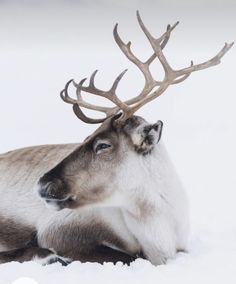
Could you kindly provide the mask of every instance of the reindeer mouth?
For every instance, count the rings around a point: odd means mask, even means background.
[[[45,202],[47,207],[53,209],[57,211],[59,211],[65,208],[72,208],[74,203],[75,203],[75,198],[71,196],[69,196],[63,199],[52,198],[48,199],[49,198],[44,199]]]
[[[72,208],[75,202],[75,197],[72,195],[68,194],[68,191],[66,187],[62,181],[58,179],[53,179],[53,181],[48,182],[44,182],[43,179],[40,179],[38,185],[38,193],[40,197],[44,200],[48,208],[51,208],[58,211],[63,209],[66,208]]]

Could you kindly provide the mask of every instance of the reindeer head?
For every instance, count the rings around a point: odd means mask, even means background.
[[[134,116],[135,112],[145,104],[153,100],[162,94],[171,85],[179,83],[187,79],[192,72],[204,69],[219,64],[220,60],[233,44],[226,44],[220,52],[213,58],[203,63],[194,65],[192,61],[189,67],[178,70],[174,70],[168,62],[163,52],[172,31],[177,26],[178,22],[172,26],[168,25],[165,33],[160,38],[154,38],[146,28],[137,12],[138,23],[150,43],[154,53],[144,62],[140,61],[131,50],[131,43],[124,44],[117,31],[118,24],[114,29],[114,39],[126,57],[136,65],[145,77],[145,84],[143,90],[135,97],[122,103],[116,92],[119,83],[127,70],[123,71],[115,80],[110,90],[104,91],[96,87],[94,81],[97,70],[91,75],[88,86],[84,86],[86,79],[81,80],[78,84],[70,80],[61,93],[61,98],[66,102],[73,105],[74,112],[78,118],[87,123],[102,123],[102,125],[73,152],[54,168],[44,175],[39,181],[39,194],[49,204],[56,205],[57,209],[70,208],[77,208],[85,205],[98,204],[117,206],[121,206],[127,193],[135,188],[141,188],[147,177],[147,171],[144,167],[150,159],[155,159],[158,163],[158,143],[161,137],[162,127],[161,120],[154,124],[147,123],[142,117]],[[91,104],[83,100],[81,92],[85,92],[103,97],[111,101],[116,106],[112,107],[104,107]],[[164,70],[164,80],[156,81],[150,71],[150,66],[155,59],[159,60]],[[92,119],[84,114],[81,107],[106,113],[106,117],[102,119]],[[72,82],[76,89],[76,99],[69,96],[68,88]]]
[[[95,205],[106,204],[111,206],[118,205],[117,202],[122,202],[122,192],[124,193],[124,188],[127,184],[128,179],[142,162],[142,159],[148,159],[149,154],[151,156],[161,137],[162,127],[161,120],[154,124],[147,123],[143,118],[136,116],[130,117],[122,127],[117,127],[116,116],[108,119],[73,152],[54,168],[44,175],[39,182],[39,192],[41,197],[44,198],[47,204],[59,209],[67,207],[72,208],[81,207],[85,205]],[[135,167],[130,168],[129,164],[129,160],[135,163]],[[123,189],[119,191],[120,183],[120,179],[122,179]]]

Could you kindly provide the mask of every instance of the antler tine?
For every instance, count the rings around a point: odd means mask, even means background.
[[[83,91],[87,92],[100,96],[105,96],[105,92],[101,90],[96,87],[95,86],[95,82],[94,84],[96,74],[98,73],[98,70],[95,70],[91,75],[89,80],[89,84],[88,86],[84,86],[83,84],[86,79],[83,81],[82,79],[80,82],[77,86],[79,86],[79,89]]]
[[[70,80],[69,80],[66,84],[64,89],[60,92],[60,96],[64,102],[71,104],[73,104],[77,103],[77,101],[69,96],[68,91],[69,86],[74,80],[72,79]]]
[[[173,27],[173,29],[168,29],[159,39],[155,39],[148,30],[144,24],[140,16],[139,11],[137,11],[137,16],[138,22],[140,26],[150,43],[155,53],[159,60],[162,65],[166,75],[166,77],[171,75],[172,73],[172,69],[169,64],[162,51],[161,44],[161,43],[165,38],[170,36],[171,31],[178,25],[178,21]]]
[[[221,59],[229,50],[232,47],[233,43],[225,43],[224,47],[211,59],[202,63],[194,65],[192,61],[189,67],[178,70],[172,68],[163,53],[163,51],[170,38],[171,33],[180,22],[176,22],[173,26],[168,25],[166,31],[158,38],[153,37],[143,22],[138,11],[137,12],[137,19],[141,28],[148,40],[154,52],[145,63],[143,62],[135,56],[131,49],[131,44],[130,40],[127,44],[123,42],[118,33],[118,24],[115,25],[113,32],[114,38],[117,44],[126,57],[137,66],[144,76],[145,80],[144,87],[140,94],[133,98],[124,102],[121,101],[116,94],[117,88],[120,82],[127,70],[125,70],[118,75],[114,81],[111,87],[108,91],[103,91],[95,86],[95,77],[98,71],[94,71],[90,77],[88,86],[84,86],[85,79],[81,80],[79,84],[77,84],[72,80],[68,81],[60,94],[62,99],[66,102],[73,105],[73,109],[78,118],[88,123],[98,123],[102,122],[109,117],[116,114],[121,110],[124,113],[116,120],[118,124],[123,124],[125,120],[135,113],[140,107],[160,96],[170,85],[177,84],[184,81],[190,76],[192,72],[205,69],[216,65],[220,63]],[[103,97],[109,100],[117,106],[112,107],[107,107],[97,106],[84,101],[81,94],[82,91]],[[164,80],[160,81],[155,80],[152,75],[150,69],[150,65],[156,58],[159,60],[165,72]],[[88,117],[82,112],[81,107],[102,112],[106,114],[106,118],[100,119],[93,119]],[[71,98],[68,93],[68,88],[72,81],[76,89],[77,99]]]
[[[95,88],[94,82],[96,74],[97,74],[98,70],[95,70],[92,74],[90,78],[90,82],[89,85],[91,88]]]
[[[142,62],[142,61],[137,58],[131,50],[131,44],[130,40],[126,45],[123,41],[119,35],[118,30],[118,24],[116,24],[113,31],[113,35],[116,42],[119,47],[126,57],[132,62],[136,65],[143,74],[145,78],[146,82],[146,84],[151,84],[154,80],[151,73],[149,69],[149,66],[150,64]]]
[[[119,83],[125,74],[128,70],[129,69],[126,69],[120,73],[115,80],[110,90],[111,94],[114,94],[117,88]]]
[[[192,74],[190,73],[186,73],[186,74],[179,78],[180,79],[175,79],[172,83],[172,85],[177,84],[184,81],[185,80]],[[192,60],[190,66],[191,67],[194,65]]]
[[[161,44],[160,45],[162,50],[164,49],[170,38],[170,35],[173,30],[179,23],[180,22],[176,22],[172,27],[169,23],[167,26],[166,32],[163,35],[163,40]],[[155,52],[146,62],[146,64],[150,65],[155,59],[157,57]]]
[[[212,58],[211,59],[200,64],[195,65],[191,65],[190,67],[175,71],[176,75],[176,76],[180,76],[204,69],[217,65],[221,62],[221,58],[225,55],[234,44],[234,42],[230,43],[225,43],[224,47],[217,53],[217,55]]]
[[[160,42],[161,49],[165,49],[164,48],[168,42],[169,41],[171,32],[172,32],[179,23],[179,21],[177,21],[173,26],[169,25],[168,25],[165,33],[158,39],[161,43]],[[140,19],[142,18],[139,15]]]

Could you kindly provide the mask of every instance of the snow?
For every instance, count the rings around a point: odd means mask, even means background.
[[[224,1],[224,7],[212,0],[202,1],[159,1],[139,1],[81,1],[26,1],[0,1],[0,76],[1,80],[0,129],[1,133],[0,152],[35,144],[79,142],[88,136],[96,127],[85,125],[76,120],[69,106],[62,103],[58,96],[66,81],[73,77],[78,80],[90,74],[94,69],[99,68],[97,83],[102,88],[108,88],[117,74],[128,66],[129,70],[119,89],[122,98],[138,91],[142,86],[143,80],[139,73],[124,57],[115,45],[112,36],[112,27],[118,20],[120,34],[126,40],[132,40],[134,51],[145,59],[150,53],[150,49],[138,27],[135,18],[135,11],[138,7],[145,22],[152,32],[160,33],[169,22],[181,21],[166,48],[166,54],[175,68],[180,68],[189,64],[191,58],[196,62],[201,62],[215,55],[225,42],[235,41],[236,21],[234,13],[236,6],[235,1]],[[26,277],[33,279],[39,284],[56,283],[136,283],[236,283],[236,208],[235,204],[236,188],[235,162],[236,158],[235,95],[235,80],[234,63],[236,59],[235,46],[223,59],[221,65],[192,75],[185,83],[171,87],[157,102],[146,106],[138,113],[150,121],[164,120],[163,139],[188,193],[191,206],[191,233],[188,253],[181,253],[166,265],[155,267],[145,260],[138,260],[129,266],[108,264],[104,265],[74,262],[67,267],[56,264],[44,267],[32,262],[22,264],[12,263],[0,265],[0,284],[11,284],[16,280],[23,282],[21,278]],[[155,70],[159,75],[160,68],[156,65]]]
[[[74,262],[67,267],[64,267],[59,264],[54,264],[49,266],[43,267],[36,263],[29,262],[24,264],[14,263],[0,265],[1,283],[8,284],[12,284],[14,280],[26,277],[33,279],[36,283],[25,282],[13,284],[23,284],[68,283],[72,284],[77,283],[95,283],[100,284],[133,283],[137,284],[150,283],[180,283],[184,284],[207,283],[224,283],[231,284],[235,283],[236,275],[235,266],[236,268],[236,259],[235,255],[236,245],[235,239],[236,235],[236,230],[232,231],[228,230],[223,232],[218,232],[206,230],[201,232],[193,237],[190,244],[189,253],[179,253],[175,260],[170,260],[167,265],[163,265],[156,267],[144,260],[137,260],[128,267],[119,263],[115,265],[108,263],[103,265],[90,263],[82,264],[78,262]]]

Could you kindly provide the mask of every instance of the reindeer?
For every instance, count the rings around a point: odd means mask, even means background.
[[[188,78],[191,73],[219,64],[221,59],[234,43],[226,44],[216,56],[206,62],[194,65],[192,61],[188,68],[174,70],[169,64],[163,52],[173,30],[177,26],[178,22],[172,26],[168,25],[165,33],[155,39],[148,30],[137,12],[138,22],[153,50],[153,54],[144,62],[140,61],[131,50],[131,43],[124,43],[118,33],[117,24],[114,29],[114,39],[126,57],[138,67],[145,79],[144,88],[137,96],[124,102],[117,95],[117,86],[127,70],[123,71],[115,80],[109,91],[103,91],[95,86],[96,71],[91,75],[88,86],[84,85],[86,78],[77,83],[70,79],[61,93],[61,98],[67,103],[72,104],[74,112],[79,119],[86,123],[101,123],[100,127],[81,144],[51,145],[31,147],[13,151],[0,155],[0,262],[36,260],[44,264],[60,261],[64,265],[74,260],[85,262],[114,262],[121,261],[128,264],[138,257],[145,258],[155,265],[164,264],[169,258],[173,258],[177,251],[186,251],[189,228],[189,217],[187,197],[163,144],[161,138],[163,124],[160,120],[153,124],[148,122],[142,117],[134,115],[142,106],[163,94],[169,86],[180,83]],[[88,103],[82,97],[82,91],[108,99],[115,106],[103,107]],[[155,59],[159,60],[164,70],[164,80],[156,81],[150,71],[150,66]],[[94,119],[84,114],[83,108],[105,113],[104,119]],[[73,83],[76,90],[76,98],[69,96],[69,86]]]

